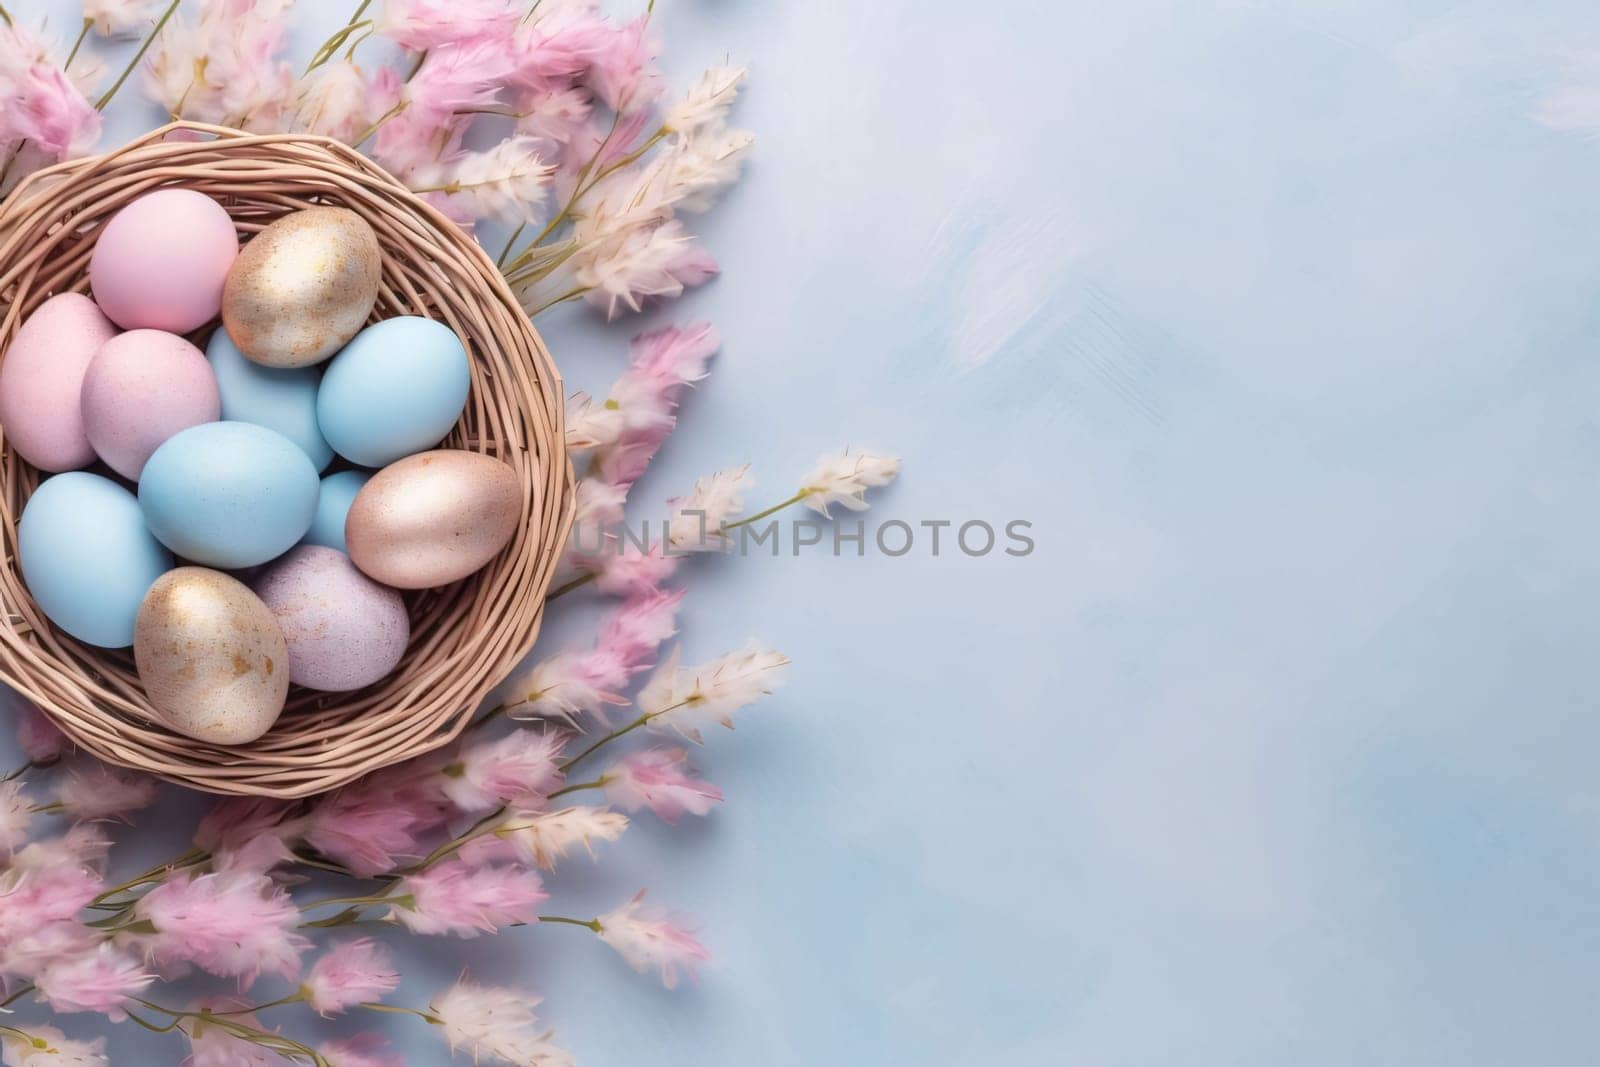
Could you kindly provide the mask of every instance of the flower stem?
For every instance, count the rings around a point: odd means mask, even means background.
[[[68,70],[77,55],[93,24],[93,19],[86,17],[82,21],[80,31],[73,44],[62,66],[64,72]]]
[[[0,783],[11,781],[23,775],[29,770],[39,766],[32,759],[0,777]],[[4,175],[0,173],[0,180],[3,180]]]
[[[30,992],[35,988],[32,984],[25,984],[0,1002],[0,1008],[5,1008],[21,998]]]
[[[565,774],[574,766],[594,753],[604,746],[646,725],[656,718],[685,705],[688,701],[681,701],[658,711],[643,714],[628,724],[610,732],[602,737],[571,759],[561,764],[559,769]]]
[[[319,47],[305,71],[307,74],[329,61],[355,30],[374,24],[371,20],[362,21],[362,17],[372,0],[362,0],[345,25]]]
[[[603,927],[598,918],[587,920],[583,920],[561,916],[550,916],[540,915],[538,918],[541,923],[564,924],[585,927],[597,934],[603,932]]]
[[[809,495],[804,489],[794,495],[778,503],[751,515],[733,522],[723,523],[718,532],[725,532],[763,519],[805,499]]]
[[[95,105],[96,110],[104,111],[119,90],[139,64],[180,4],[182,0],[172,0],[171,4],[167,7],[117,80]]]
[[[171,872],[181,868],[195,865],[209,859],[209,853],[204,850],[195,848],[171,861],[151,868],[132,879],[106,890],[97,896],[90,902],[90,906],[101,904],[121,893],[152,881],[158,881],[164,878]]]
[[[589,572],[572,579],[557,588],[546,596],[547,601],[556,599],[597,579],[597,572]]]
[[[528,312],[530,318],[534,317],[551,308],[566,301],[580,297],[589,291],[590,287],[580,287],[568,291],[561,295],[552,299]]]
[[[602,788],[611,780],[610,776],[603,775],[598,778],[587,782],[571,784],[548,794],[546,799],[553,799],[571,793],[583,790]]]

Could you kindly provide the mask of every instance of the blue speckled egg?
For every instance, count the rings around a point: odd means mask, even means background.
[[[18,528],[18,555],[23,578],[33,599],[52,622],[79,640],[101,647],[116,648],[132,645],[138,608],[152,584],[175,564],[172,556],[148,530],[134,494],[107,478],[83,472],[70,472],[45,480],[27,501]]]
[[[311,527],[303,539],[304,543],[337,549],[342,552],[346,551],[345,524],[347,514],[356,495],[373,475],[371,471],[348,469],[322,478],[316,512]]]
[[[316,367],[280,368],[264,366],[245,358],[224,328],[218,328],[207,346],[206,355],[213,369],[221,397],[221,419],[251,423],[275,430],[299,446],[319,471],[326,468],[333,458],[333,451],[320,432],[317,416],[317,394],[320,376]]]
[[[310,526],[317,504],[319,481],[315,468],[302,450],[281,433],[250,423],[225,421],[195,426],[170,438],[148,460],[139,483],[139,502],[146,522],[156,537],[182,559],[223,569],[247,568],[277,557],[298,542]]]
[[[363,330],[328,364],[317,398],[318,421],[324,437],[335,451],[356,464],[379,468],[410,454],[430,449],[447,435],[463,411],[471,382],[466,351],[454,332],[439,322],[417,317],[399,317],[382,321]]]

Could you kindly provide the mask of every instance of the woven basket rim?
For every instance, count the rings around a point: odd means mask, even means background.
[[[23,178],[0,207],[0,362],[21,320],[48,294],[87,290],[87,260],[97,228],[121,205],[152,188],[179,185],[199,189],[223,203],[246,236],[298,206],[335,202],[363,214],[379,233],[385,267],[377,317],[430,312],[461,335],[472,357],[472,386],[465,413],[443,445],[494,454],[514,468],[525,489],[524,520],[511,545],[478,574],[440,590],[407,596],[414,632],[404,661],[389,678],[354,694],[291,693],[289,710],[260,742],[231,748],[194,742],[160,726],[140,690],[127,652],[107,652],[75,641],[43,620],[18,574],[15,525],[28,492],[42,475],[18,458],[0,430],[0,535],[6,554],[0,573],[0,680],[33,703],[81,748],[102,759],[207,792],[292,798],[325,792],[380,768],[425,754],[456,739],[480,705],[531,648],[542,622],[544,599],[573,518],[573,470],[564,448],[564,390],[554,361],[497,267],[477,241],[372,161],[337,140],[311,134],[258,134],[202,123],[175,121],[100,155],[57,164]]]

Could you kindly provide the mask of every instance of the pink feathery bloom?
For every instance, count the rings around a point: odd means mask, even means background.
[[[852,451],[847,448],[841,452],[824,457],[802,481],[803,504],[827,517],[831,504],[839,504],[852,511],[865,511],[869,506],[865,497],[868,489],[886,486],[898,475],[901,465],[900,458],[869,451]]]
[[[275,1051],[201,1018],[191,1020],[183,1029],[189,1039],[191,1053],[179,1067],[285,1067],[290,1062]],[[248,1011],[246,1002],[237,998],[213,996],[204,998],[192,1006],[192,1011],[225,1014],[228,1021],[259,1030],[266,1030],[253,1012]]]
[[[520,867],[474,866],[459,858],[450,858],[402,879],[397,886],[395,904],[386,917],[419,934],[452,934],[466,939],[482,932],[492,933],[504,926],[537,921],[537,908],[547,897],[537,872]]]
[[[0,784],[0,853],[10,853],[22,847],[27,841],[33,816],[33,801],[24,791],[24,783],[18,779]]]
[[[338,1014],[360,1004],[379,1001],[398,986],[400,978],[386,950],[368,937],[340,943],[320,957],[312,967],[302,986],[302,992],[308,1004],[322,1016]]]
[[[367,877],[393,870],[401,861],[422,855],[418,837],[438,824],[431,803],[414,794],[399,794],[376,787],[370,779],[342,789],[321,800],[307,818],[304,836],[307,843],[360,876]]]
[[[627,113],[650,107],[660,93],[660,78],[653,65],[660,50],[659,36],[652,30],[647,14],[614,28],[591,59],[583,81],[611,108],[618,113]]]
[[[126,1018],[126,1007],[131,999],[149,986],[156,976],[146,972],[137,960],[108,943],[101,943],[91,951],[77,956],[63,958],[44,967],[33,980],[41,998],[57,1013],[97,1012],[119,1022]]]
[[[510,989],[481,986],[463,979],[433,998],[427,1013],[437,1019],[451,1051],[468,1053],[475,1063],[487,1060],[528,1067],[572,1067],[573,1061],[567,1053],[549,1043],[551,1034],[542,1028],[534,1010],[540,1002],[539,996]]]
[[[659,911],[644,907],[645,890],[641,891],[615,911],[599,916],[600,928],[599,937],[617,952],[638,973],[659,969],[663,984],[670,989],[676,986],[680,968],[694,978],[696,965],[710,959],[710,953],[685,930]]]
[[[31,842],[16,852],[12,859],[12,866],[21,869],[41,869],[69,865],[98,869],[107,854],[111,843],[109,837],[95,824],[79,822],[74,824],[61,834]]]
[[[77,156],[88,150],[100,136],[101,114],[85,99],[83,93],[60,68],[44,63],[35,63],[13,75],[8,86],[4,122],[11,137],[28,140],[56,160]]]
[[[557,763],[567,737],[555,731],[535,733],[529,730],[516,730],[496,740],[481,742],[465,747],[456,761],[444,768],[443,790],[463,812],[478,812],[507,803],[526,808],[542,808],[548,794],[559,788],[564,778]]]
[[[97,872],[81,864],[68,862],[42,866],[20,866],[15,863],[0,873],[0,954],[9,954],[26,940],[57,924],[76,925],[76,917],[102,890],[103,882]],[[36,942],[30,950],[35,952],[42,948],[63,948],[63,941],[53,936],[47,944]],[[57,930],[58,934],[76,932]]]
[[[627,703],[620,694],[632,677],[654,664],[659,646],[676,632],[675,619],[683,590],[645,592],[623,603],[606,618],[593,648],[588,653],[561,652],[539,664],[516,684],[525,695],[525,703],[511,713],[519,717],[558,716],[571,720],[581,712],[603,718],[603,707]]]
[[[30,762],[37,766],[45,766],[57,762],[72,749],[72,742],[54,724],[35,708],[30,706],[21,713],[17,728],[18,745]]]
[[[522,19],[523,13],[519,5],[508,0],[388,0],[376,26],[376,31],[410,51],[419,52],[467,42],[502,40],[509,44],[510,35]]]
[[[106,1038],[101,1037],[88,1041],[70,1039],[59,1029],[53,1026],[33,1024],[28,1026],[25,1032],[34,1042],[26,1043],[16,1039],[14,1034],[8,1035],[0,1045],[3,1050],[0,1061],[6,1067],[109,1067],[110,1062],[105,1053]]]
[[[612,803],[631,812],[647,807],[667,823],[676,823],[683,813],[703,816],[724,799],[722,792],[714,786],[693,776],[687,765],[687,754],[683,748],[653,749],[632,754],[615,763],[603,774],[606,796]]]
[[[153,925],[155,933],[138,935],[150,959],[160,967],[189,962],[218,977],[238,976],[246,984],[265,971],[290,979],[299,971],[299,955],[311,944],[296,932],[301,913],[287,893],[263,873],[232,871],[196,875],[188,871],[176,873],[150,891],[135,905],[135,916]]]
[[[492,833],[468,843],[461,852],[464,861],[478,863],[505,858],[507,850],[523,862],[536,864],[547,870],[553,870],[558,862],[581,847],[591,858],[595,858],[594,845],[597,841],[614,842],[628,827],[627,816],[603,808],[586,806],[576,806],[549,813],[514,811],[506,815]]]
[[[679,667],[679,650],[675,650],[639,692],[636,702],[641,713],[651,716],[650,728],[660,730],[670,729],[699,744],[702,728],[717,723],[731,729],[733,713],[775,690],[784,680],[783,670],[790,662],[784,655],[753,642],[744,648],[701,666]]]
[[[417,73],[402,86],[398,113],[382,124],[373,147],[374,155],[399,176],[410,176],[420,168],[457,154],[471,114],[498,105],[508,61],[504,47],[495,42],[475,41],[429,51]]]
[[[507,77],[508,83],[526,93],[548,93],[571,89],[573,80],[587,70],[596,59],[613,47],[616,28],[591,6],[579,4],[545,4],[535,8],[532,18],[518,28],[511,43],[513,66]]]
[[[630,543],[617,552],[607,552],[583,559],[582,564],[595,575],[595,588],[602,593],[614,596],[634,596],[644,594],[657,588],[674,574],[683,557],[667,553],[663,544],[657,541],[645,551]]]
[[[672,549],[681,552],[721,551],[730,542],[724,528],[743,509],[743,494],[754,486],[754,480],[747,464],[737,468],[732,468],[698,479],[689,496],[670,499],[667,503],[674,513],[668,527],[667,539]]]
[[[197,846],[215,855],[240,852],[262,836],[276,837],[286,845],[298,838],[302,821],[288,818],[294,806],[287,802],[272,799],[239,797],[216,800],[196,828],[194,839]]]
[[[104,934],[75,920],[61,919],[6,934],[0,933],[0,975],[31,979],[53,963],[87,953],[104,940]],[[0,926],[9,925],[9,921],[0,921]]]
[[[577,139],[580,132],[588,127],[593,109],[591,98],[583,89],[553,88],[525,94],[517,102],[518,117],[515,128],[516,133],[536,138],[545,146],[548,160],[566,168],[573,154],[568,149]]]
[[[55,790],[55,796],[65,813],[81,819],[116,819],[127,821],[130,814],[145,807],[155,799],[156,783],[152,778],[112,769],[99,761],[86,760],[65,771]]]
[[[397,1053],[391,1053],[389,1044],[381,1035],[370,1032],[362,1032],[349,1037],[327,1042],[318,1047],[318,1051],[330,1067],[405,1067],[405,1059]]]

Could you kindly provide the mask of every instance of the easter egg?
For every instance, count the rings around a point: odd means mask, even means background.
[[[272,612],[247,586],[226,574],[200,567],[180,567],[165,574],[150,588],[138,610],[134,645],[135,663],[147,697],[166,725],[177,732],[208,743],[235,745],[255,740],[269,729],[283,710],[290,681],[286,641]]]
[[[321,482],[316,510],[311,526],[303,539],[304,543],[346,551],[345,533],[346,517],[351,505],[359,491],[372,476],[372,471],[348,470],[325,476]]]
[[[292,547],[309,528],[316,506],[319,485],[315,468],[300,447],[273,430],[243,422],[215,422],[184,430],[159,447],[146,464],[139,486],[139,503],[151,532],[182,559],[224,569],[245,568],[269,561]]]
[[[288,368],[266,367],[245,358],[225,329],[217,329],[207,346],[206,354],[216,378],[221,397],[221,418],[230,421],[248,422],[275,430],[298,445],[319,471],[332,461],[333,452],[322,436],[317,424],[316,401],[319,376],[314,368]]]
[[[170,187],[140,196],[114,214],[98,233],[88,268],[95,301],[109,319],[126,329],[149,328],[184,334],[201,326],[219,314],[224,282],[238,253],[238,239],[230,216],[215,200],[192,190]]]
[[[221,411],[217,380],[202,353],[182,337],[158,330],[136,329],[109,339],[83,374],[81,409],[85,431],[98,456],[119,474],[137,481],[149,456],[164,442],[182,429],[217,420]]]
[[[0,423],[6,440],[27,462],[45,471],[65,471],[88,465],[95,458],[83,425],[79,400],[84,372],[102,345],[113,337],[117,330],[88,297],[75,293],[61,293],[44,301],[20,327],[0,363]]]
[[[514,469],[494,457],[460,450],[438,450],[410,456],[381,470],[359,492],[346,517],[346,539],[350,558],[363,572],[383,584],[402,589],[432,588],[464,578],[489,562],[512,539],[522,515],[522,493]]]
[[[324,436],[337,453],[358,464],[375,468],[436,445],[449,433],[465,406],[471,379],[466,351],[454,332],[441,323],[417,317],[400,317],[381,321],[360,332],[328,365],[318,395],[318,420]]]
[[[133,643],[138,606],[153,583],[174,565],[173,557],[146,528],[137,500],[130,492],[108,478],[84,472],[70,472],[45,480],[28,499],[18,526],[18,556],[23,578],[31,596],[48,618],[67,633],[87,643],[106,648],[121,648]]]
[[[287,643],[291,681],[295,684],[323,691],[346,691],[361,688],[382,679],[400,662],[409,638],[409,619],[400,594],[362,574],[341,551],[314,545],[301,545],[267,568],[254,584],[255,590],[277,619]]]
[[[376,235],[369,223],[347,208],[314,207],[290,213],[267,226],[246,245],[228,275],[223,292],[221,312],[226,329],[247,359],[271,367],[302,367],[318,363],[333,355],[361,329],[376,303],[380,281],[380,251]]]

